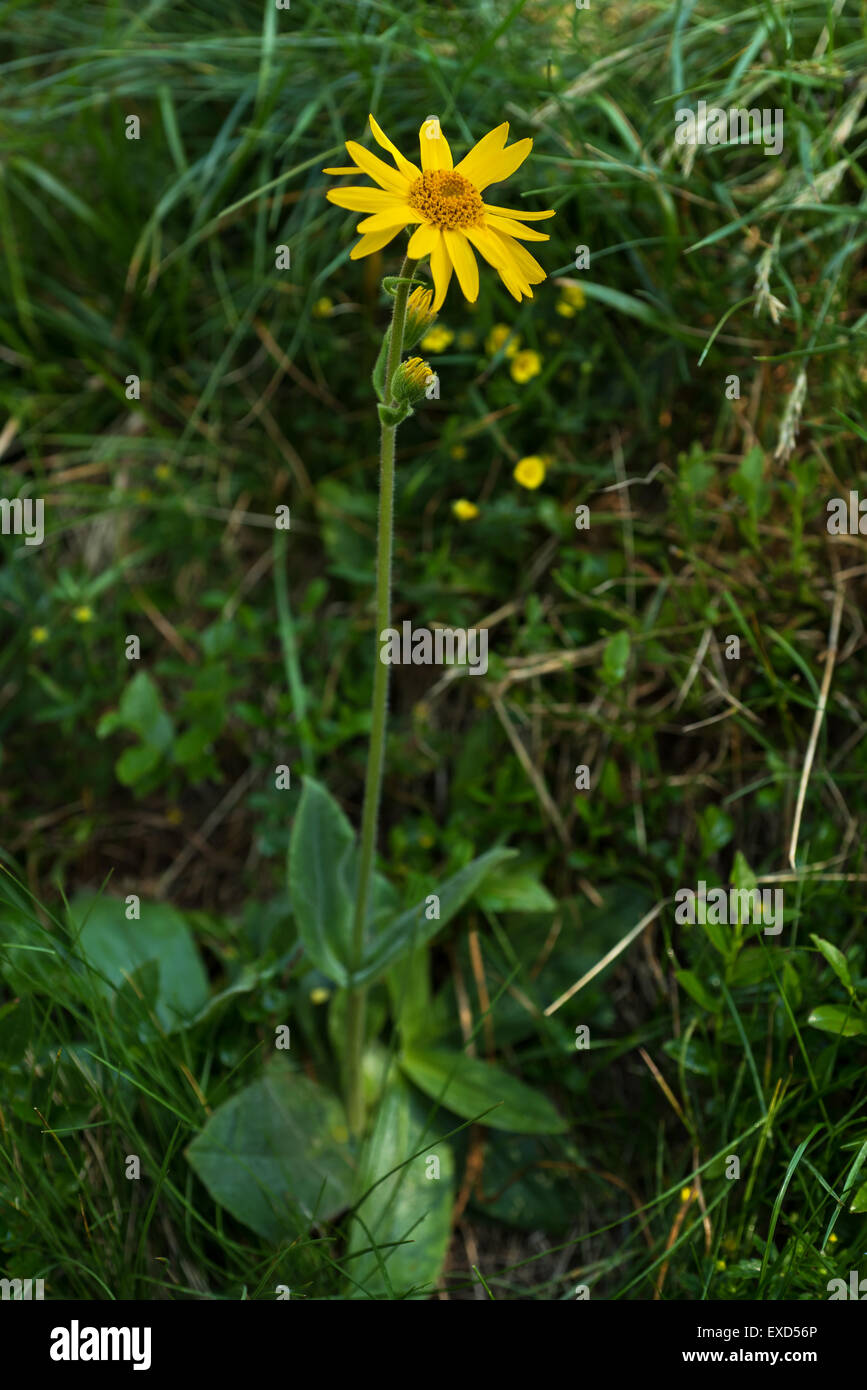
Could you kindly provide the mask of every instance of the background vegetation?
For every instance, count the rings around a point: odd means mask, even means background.
[[[6,1275],[45,1277],[52,1298],[161,1298],[386,1297],[570,1298],[582,1282],[596,1299],[824,1298],[827,1279],[860,1267],[866,1200],[864,880],[864,540],[826,534],[826,501],[864,485],[867,14],[860,3],[494,3],[169,4],[0,5],[0,494],[45,498],[47,535],[40,549],[4,535],[0,590],[2,917],[0,921],[0,1265]],[[400,251],[350,263],[353,218],[325,202],[322,169],[365,133],[368,110],[408,154],[431,112],[459,151],[504,119],[536,148],[508,191],[557,212],[540,253],[550,279],[518,309],[491,273],[473,310],[451,291],[434,360],[442,394],[400,431],[394,619],[490,628],[488,676],[461,680],[434,668],[395,668],[384,800],[383,871],[408,906],[494,844],[520,851],[440,933],[407,995],[379,985],[370,1011],[372,1095],[386,1059],[413,1045],[491,1060],[561,1118],[528,1134],[519,1114],[473,1123],[492,1102],[397,1068],[371,1142],[352,1151],[335,1100],[342,1020],[332,985],[299,951],[284,863],[304,773],[325,784],[358,825],[374,648],[372,589],[378,441],[369,379],[388,307],[378,285]],[[678,927],[667,904],[630,946],[555,1013],[543,1012],[679,887],[753,881],[785,890],[785,928],[779,937]],[[260,1198],[281,1172],[221,1180],[192,1150],[216,1112],[239,1140],[284,1102],[290,1065],[298,1121],[277,1147],[305,1189],[293,1211]],[[677,148],[673,113],[697,102],[784,109],[786,145],[778,159],[753,146]],[[789,840],[824,670],[834,665],[792,869]],[[489,335],[501,323],[539,360],[527,381]],[[512,470],[528,454],[549,460],[542,487],[522,489]],[[439,1185],[405,1162],[418,1150],[443,1155]],[[272,528],[278,505],[292,507],[289,536]],[[360,1208],[348,1209],[373,1182],[403,1164]],[[125,919],[128,894],[141,895],[142,921]],[[275,1054],[275,1029],[287,1024],[292,1049]],[[275,788],[276,766],[291,767],[291,791]],[[275,269],[277,245],[291,247],[291,270]],[[480,510],[462,522],[451,508],[461,498]],[[590,247],[590,270],[574,269],[576,246]],[[840,642],[827,656],[836,604]]]

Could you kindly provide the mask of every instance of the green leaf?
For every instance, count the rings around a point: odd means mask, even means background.
[[[424,1093],[465,1119],[474,1119],[492,1106],[498,1106],[478,1122],[494,1128],[520,1133],[562,1133],[568,1127],[546,1096],[497,1067],[460,1053],[438,1048],[407,1048],[398,1059],[402,1069]]]
[[[32,1010],[27,997],[14,1000],[0,1007],[0,1066],[10,1066],[22,1058],[31,1042],[32,1032]]]
[[[809,1025],[828,1033],[850,1037],[867,1033],[867,1020],[843,1006],[831,1005],[822,1005],[811,1011],[807,1021]]]
[[[846,957],[842,951],[825,939],[811,933],[811,939],[817,948],[832,968],[840,981],[849,990],[853,989],[853,985],[849,965]]]
[[[153,1006],[163,1028],[169,1031],[188,1025],[208,1000],[209,990],[207,977],[192,936],[182,914],[167,904],[141,902],[141,920],[126,920],[123,900],[83,893],[69,905],[73,924],[80,927],[78,950],[84,961],[106,977],[106,981],[94,976],[97,987],[107,994],[117,992],[147,961],[159,964],[159,987]]]
[[[477,901],[483,909],[493,912],[550,913],[556,910],[557,903],[532,870],[526,866],[517,866],[498,874],[484,885],[477,894]]]
[[[275,1058],[260,1078],[217,1109],[186,1151],[187,1159],[214,1199],[255,1232],[274,1242],[295,1236],[315,1221],[328,1219],[350,1204],[354,1173],[347,1147],[347,1136],[342,1108],[336,1098],[290,1066],[283,1058]]]
[[[722,1001],[713,996],[696,974],[689,970],[680,970],[675,972],[676,978],[683,988],[700,1006],[713,1013],[719,1013],[722,1007]]]
[[[867,1212],[867,1180],[858,1187],[854,1196],[849,1210],[854,1213],[862,1213]]]
[[[363,1151],[357,1189],[362,1194],[387,1173],[401,1165],[398,1171],[374,1188],[357,1207],[358,1220],[353,1218],[349,1248],[350,1256],[375,1244],[379,1249],[350,1260],[346,1267],[353,1280],[374,1297],[402,1298],[413,1290],[425,1298],[442,1270],[450,1239],[453,1190],[453,1159],[448,1145],[435,1142],[435,1132],[424,1132],[427,1107],[421,1104],[398,1074],[390,1079],[379,1108],[373,1132]],[[427,1176],[435,1169],[430,1159],[438,1159],[439,1176]],[[412,1158],[427,1142],[429,1149]]]
[[[305,777],[300,803],[293,824],[289,849],[289,889],[299,937],[310,961],[339,986],[348,984],[352,941],[353,901],[351,877],[344,870],[355,847],[355,836],[349,821],[325,787],[310,777]]]
[[[509,859],[516,855],[517,851],[504,848],[495,848],[470,863],[436,889],[439,900],[439,918],[426,917],[426,904],[422,903],[398,915],[372,940],[368,942],[361,967],[353,977],[353,984],[368,983],[378,977],[411,949],[414,944],[423,945],[430,941],[476,892],[487,876]]]
[[[623,681],[626,674],[630,655],[630,639],[629,634],[625,629],[610,637],[604,651],[602,665],[602,677],[608,684],[617,684]]]

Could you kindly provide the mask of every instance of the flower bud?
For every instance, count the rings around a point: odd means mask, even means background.
[[[411,357],[400,364],[395,372],[392,384],[392,393],[396,401],[412,405],[425,398],[429,383],[435,379],[429,363],[418,357]]]
[[[431,309],[433,293],[429,288],[417,287],[410,293],[407,304],[403,343],[406,351],[415,346],[430,329],[436,321],[438,315]]]

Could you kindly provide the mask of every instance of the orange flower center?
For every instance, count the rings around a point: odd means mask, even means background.
[[[426,171],[411,186],[407,195],[409,204],[423,214],[426,220],[448,229],[459,227],[484,225],[484,213],[481,195],[468,179],[452,170]]]

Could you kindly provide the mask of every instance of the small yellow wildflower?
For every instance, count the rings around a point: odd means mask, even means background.
[[[76,621],[83,624],[92,621],[93,617],[93,611],[89,605],[80,605],[73,610],[73,616]]]
[[[514,333],[508,325],[502,324],[495,324],[488,334],[485,340],[485,349],[488,355],[492,357],[502,350],[507,358],[514,358],[520,348],[520,335]]]
[[[539,353],[531,349],[525,349],[518,352],[511,361],[510,372],[513,380],[519,384],[525,384],[541,372],[542,366],[542,360]]]
[[[426,333],[422,339],[420,345],[424,350],[436,353],[444,351],[454,340],[454,333],[443,325],[437,324]]]
[[[165,481],[171,477],[171,470],[169,466],[164,464],[159,464],[155,470],[155,477],[161,481]]]
[[[544,480],[546,475],[546,462],[541,456],[526,456],[519,461],[514,470],[513,477],[522,487],[531,490],[538,488]]]
[[[321,1005],[329,1000],[331,992],[327,988],[319,986],[311,990],[309,997],[311,1002],[316,1005]]]
[[[35,644],[39,645],[44,643],[48,639],[49,633],[48,629],[43,626],[36,626],[31,629],[30,634],[31,641]]]
[[[829,1243],[837,1243],[838,1239],[837,1235],[833,1233],[829,1237]]]
[[[586,297],[582,286],[563,285],[561,296],[555,307],[558,314],[566,318],[571,318],[586,305]]]
[[[689,1201],[693,1195],[691,1187],[683,1187],[680,1192],[680,1199],[683,1204]]]
[[[467,499],[462,498],[453,502],[452,507],[452,512],[457,519],[463,522],[469,521],[476,518],[479,514],[479,507],[475,504]]]
[[[312,313],[315,318],[325,318],[330,314],[334,307],[333,302],[329,297],[323,296],[315,301],[312,307]]]

